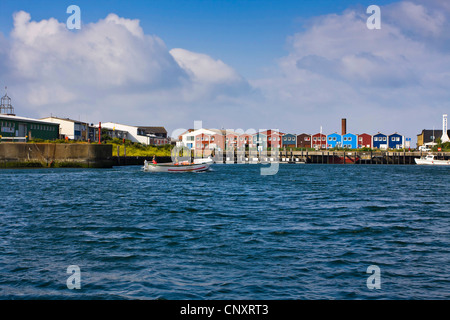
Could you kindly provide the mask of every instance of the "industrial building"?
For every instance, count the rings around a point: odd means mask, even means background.
[[[0,111],[0,141],[19,142],[25,142],[33,139],[54,140],[59,138],[59,125],[45,121],[29,118],[16,116],[11,102],[11,98],[6,94],[1,98]]]

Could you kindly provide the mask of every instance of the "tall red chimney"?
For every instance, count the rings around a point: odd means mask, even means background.
[[[345,135],[347,133],[346,130],[346,118],[343,118],[342,121],[342,126],[341,124],[342,128],[342,135]]]

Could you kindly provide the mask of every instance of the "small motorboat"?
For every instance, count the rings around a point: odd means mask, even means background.
[[[186,162],[176,163],[155,163],[149,162],[145,159],[143,170],[149,172],[169,172],[173,173],[186,172],[199,172],[206,171],[210,169],[210,163],[202,163],[198,164]]]
[[[445,160],[435,159],[435,155],[431,154],[429,154],[420,158],[416,158],[414,159],[417,165],[450,165],[450,160]]]

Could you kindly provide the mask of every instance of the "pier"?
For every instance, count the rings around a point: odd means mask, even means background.
[[[276,153],[270,151],[261,154],[256,152],[249,151],[243,152],[237,152],[233,154],[216,155],[214,158],[217,163],[267,163],[274,162],[295,164],[296,163],[319,164],[369,164],[378,165],[382,164],[389,165],[415,165],[414,158],[419,158],[426,155],[426,152],[418,152],[372,151],[329,151],[325,150],[321,151],[294,151],[282,150]],[[450,160],[450,152],[435,152],[434,155],[440,159]]]

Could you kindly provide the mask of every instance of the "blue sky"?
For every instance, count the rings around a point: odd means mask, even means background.
[[[1,0],[0,5],[0,86],[8,85],[17,113],[24,116],[44,117],[50,114],[93,122],[114,121],[140,125],[164,125],[169,131],[192,127],[194,120],[202,120],[206,128],[255,129],[277,128],[285,132],[299,133],[303,132],[316,133],[322,125],[325,134],[340,131],[340,118],[347,118],[349,131],[357,133],[398,132],[413,138],[424,128],[440,128],[442,113],[449,113],[450,99],[450,3],[441,0],[369,1],[330,1],[326,0],[288,1],[174,1],[17,1]],[[73,4],[79,5],[82,15],[82,29],[74,32],[64,28],[67,17],[66,8]],[[381,6],[382,30],[368,30],[365,24],[367,7],[373,4]]]
[[[279,1],[269,0],[235,1],[197,0],[132,0],[60,1],[2,0],[0,6],[0,31],[7,35],[12,29],[12,13],[22,10],[30,13],[33,19],[38,21],[52,17],[64,22],[67,18],[66,9],[69,5],[76,4],[81,8],[83,23],[95,22],[111,13],[131,19],[140,19],[142,27],[146,33],[155,34],[162,38],[170,49],[180,47],[197,52],[201,52],[221,59],[247,77],[259,76],[264,68],[286,52],[285,48],[286,38],[301,29],[304,22],[311,17],[332,13],[341,12],[350,7],[358,7],[365,8],[374,3],[373,0],[360,1],[356,4],[350,0],[283,0]],[[378,6],[395,1],[376,1]]]

